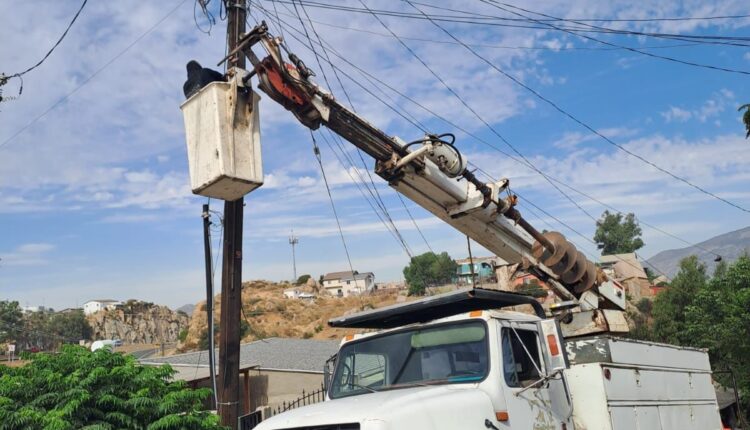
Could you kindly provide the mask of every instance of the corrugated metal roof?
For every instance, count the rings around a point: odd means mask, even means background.
[[[335,340],[294,339],[290,338],[270,338],[240,345],[240,365],[242,369],[256,367],[263,369],[273,369],[294,371],[321,372],[325,361],[337,352],[340,342]],[[208,354],[207,350],[157,358],[148,358],[140,361],[144,364],[168,364],[176,366],[208,367]],[[215,354],[218,358],[218,348]]]

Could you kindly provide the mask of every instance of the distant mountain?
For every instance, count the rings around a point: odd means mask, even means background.
[[[746,251],[750,250],[750,226],[742,229],[720,235],[700,243],[695,247],[688,247],[680,249],[663,251],[655,255],[646,261],[646,266],[650,265],[667,274],[670,279],[675,276],[679,269],[679,263],[682,259],[691,255],[697,255],[700,260],[707,266],[709,274],[712,273],[717,263],[714,261],[715,255],[705,251],[703,249],[713,252],[722,256],[724,261],[731,262],[735,260]]]
[[[195,306],[194,304],[186,304],[174,310],[178,312],[181,311],[188,315],[188,316],[192,316]]]

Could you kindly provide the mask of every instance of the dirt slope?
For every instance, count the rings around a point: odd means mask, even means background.
[[[397,297],[396,293],[373,296],[338,298],[323,295],[310,303],[300,300],[288,299],[283,296],[283,290],[292,287],[288,284],[281,284],[264,281],[243,282],[242,297],[245,320],[250,324],[242,341],[247,342],[254,340],[271,337],[311,338],[320,339],[338,339],[355,331],[348,329],[336,329],[328,327],[327,321],[334,317],[376,307],[380,307],[396,303]],[[197,303],[188,328],[188,335],[181,347],[182,350],[198,349],[200,339],[207,333],[207,322],[205,310],[205,300]],[[215,300],[216,312],[216,326],[218,327],[220,319],[220,304],[221,296],[217,295]]]

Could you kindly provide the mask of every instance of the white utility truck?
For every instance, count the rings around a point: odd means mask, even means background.
[[[707,354],[700,350],[617,338],[604,335],[565,340],[555,319],[547,319],[535,300],[513,293],[478,288],[452,292],[418,301],[360,313],[330,321],[332,326],[377,329],[371,332],[346,337],[335,359],[335,367],[327,381],[327,401],[281,413],[259,424],[256,430],[316,429],[361,430],[496,429],[529,430],[552,429],[605,430],[718,430],[722,427]],[[538,316],[501,309],[522,303],[533,305]]]
[[[521,216],[507,179],[480,181],[451,133],[424,135],[408,143],[375,127],[341,103],[312,79],[314,73],[263,23],[243,35],[238,45],[224,60],[244,54],[252,63],[253,70],[229,69],[226,82],[211,83],[183,105],[193,170],[219,166],[209,172],[191,171],[194,193],[220,198],[240,195],[261,184],[258,99],[250,81],[257,76],[258,88],[289,111],[310,131],[324,126],[374,160],[374,172],[397,191],[509,263],[497,289],[474,288],[333,320],[332,326],[371,330],[342,342],[328,385],[326,402],[282,413],[259,424],[258,430],[435,429],[719,430],[721,425],[706,352],[698,350],[620,339],[610,335],[627,332],[625,290],[558,232],[540,232]],[[511,292],[520,274],[533,274],[557,296],[557,303],[544,309],[535,299]],[[503,308],[530,304],[536,316]],[[252,50],[260,43],[268,54],[262,60]],[[249,166],[247,176],[233,170],[244,165]]]

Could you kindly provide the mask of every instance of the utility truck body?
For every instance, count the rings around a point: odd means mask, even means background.
[[[346,337],[335,359],[335,369],[327,380],[327,401],[282,413],[259,424],[258,430],[314,429],[412,430],[443,429],[501,429],[524,430],[555,429],[618,430],[718,430],[722,428],[707,355],[704,351],[603,336],[564,340],[556,320],[528,314],[499,309],[528,299],[508,292],[471,289],[345,317],[329,322],[335,326],[360,327],[378,325],[384,329]]]

